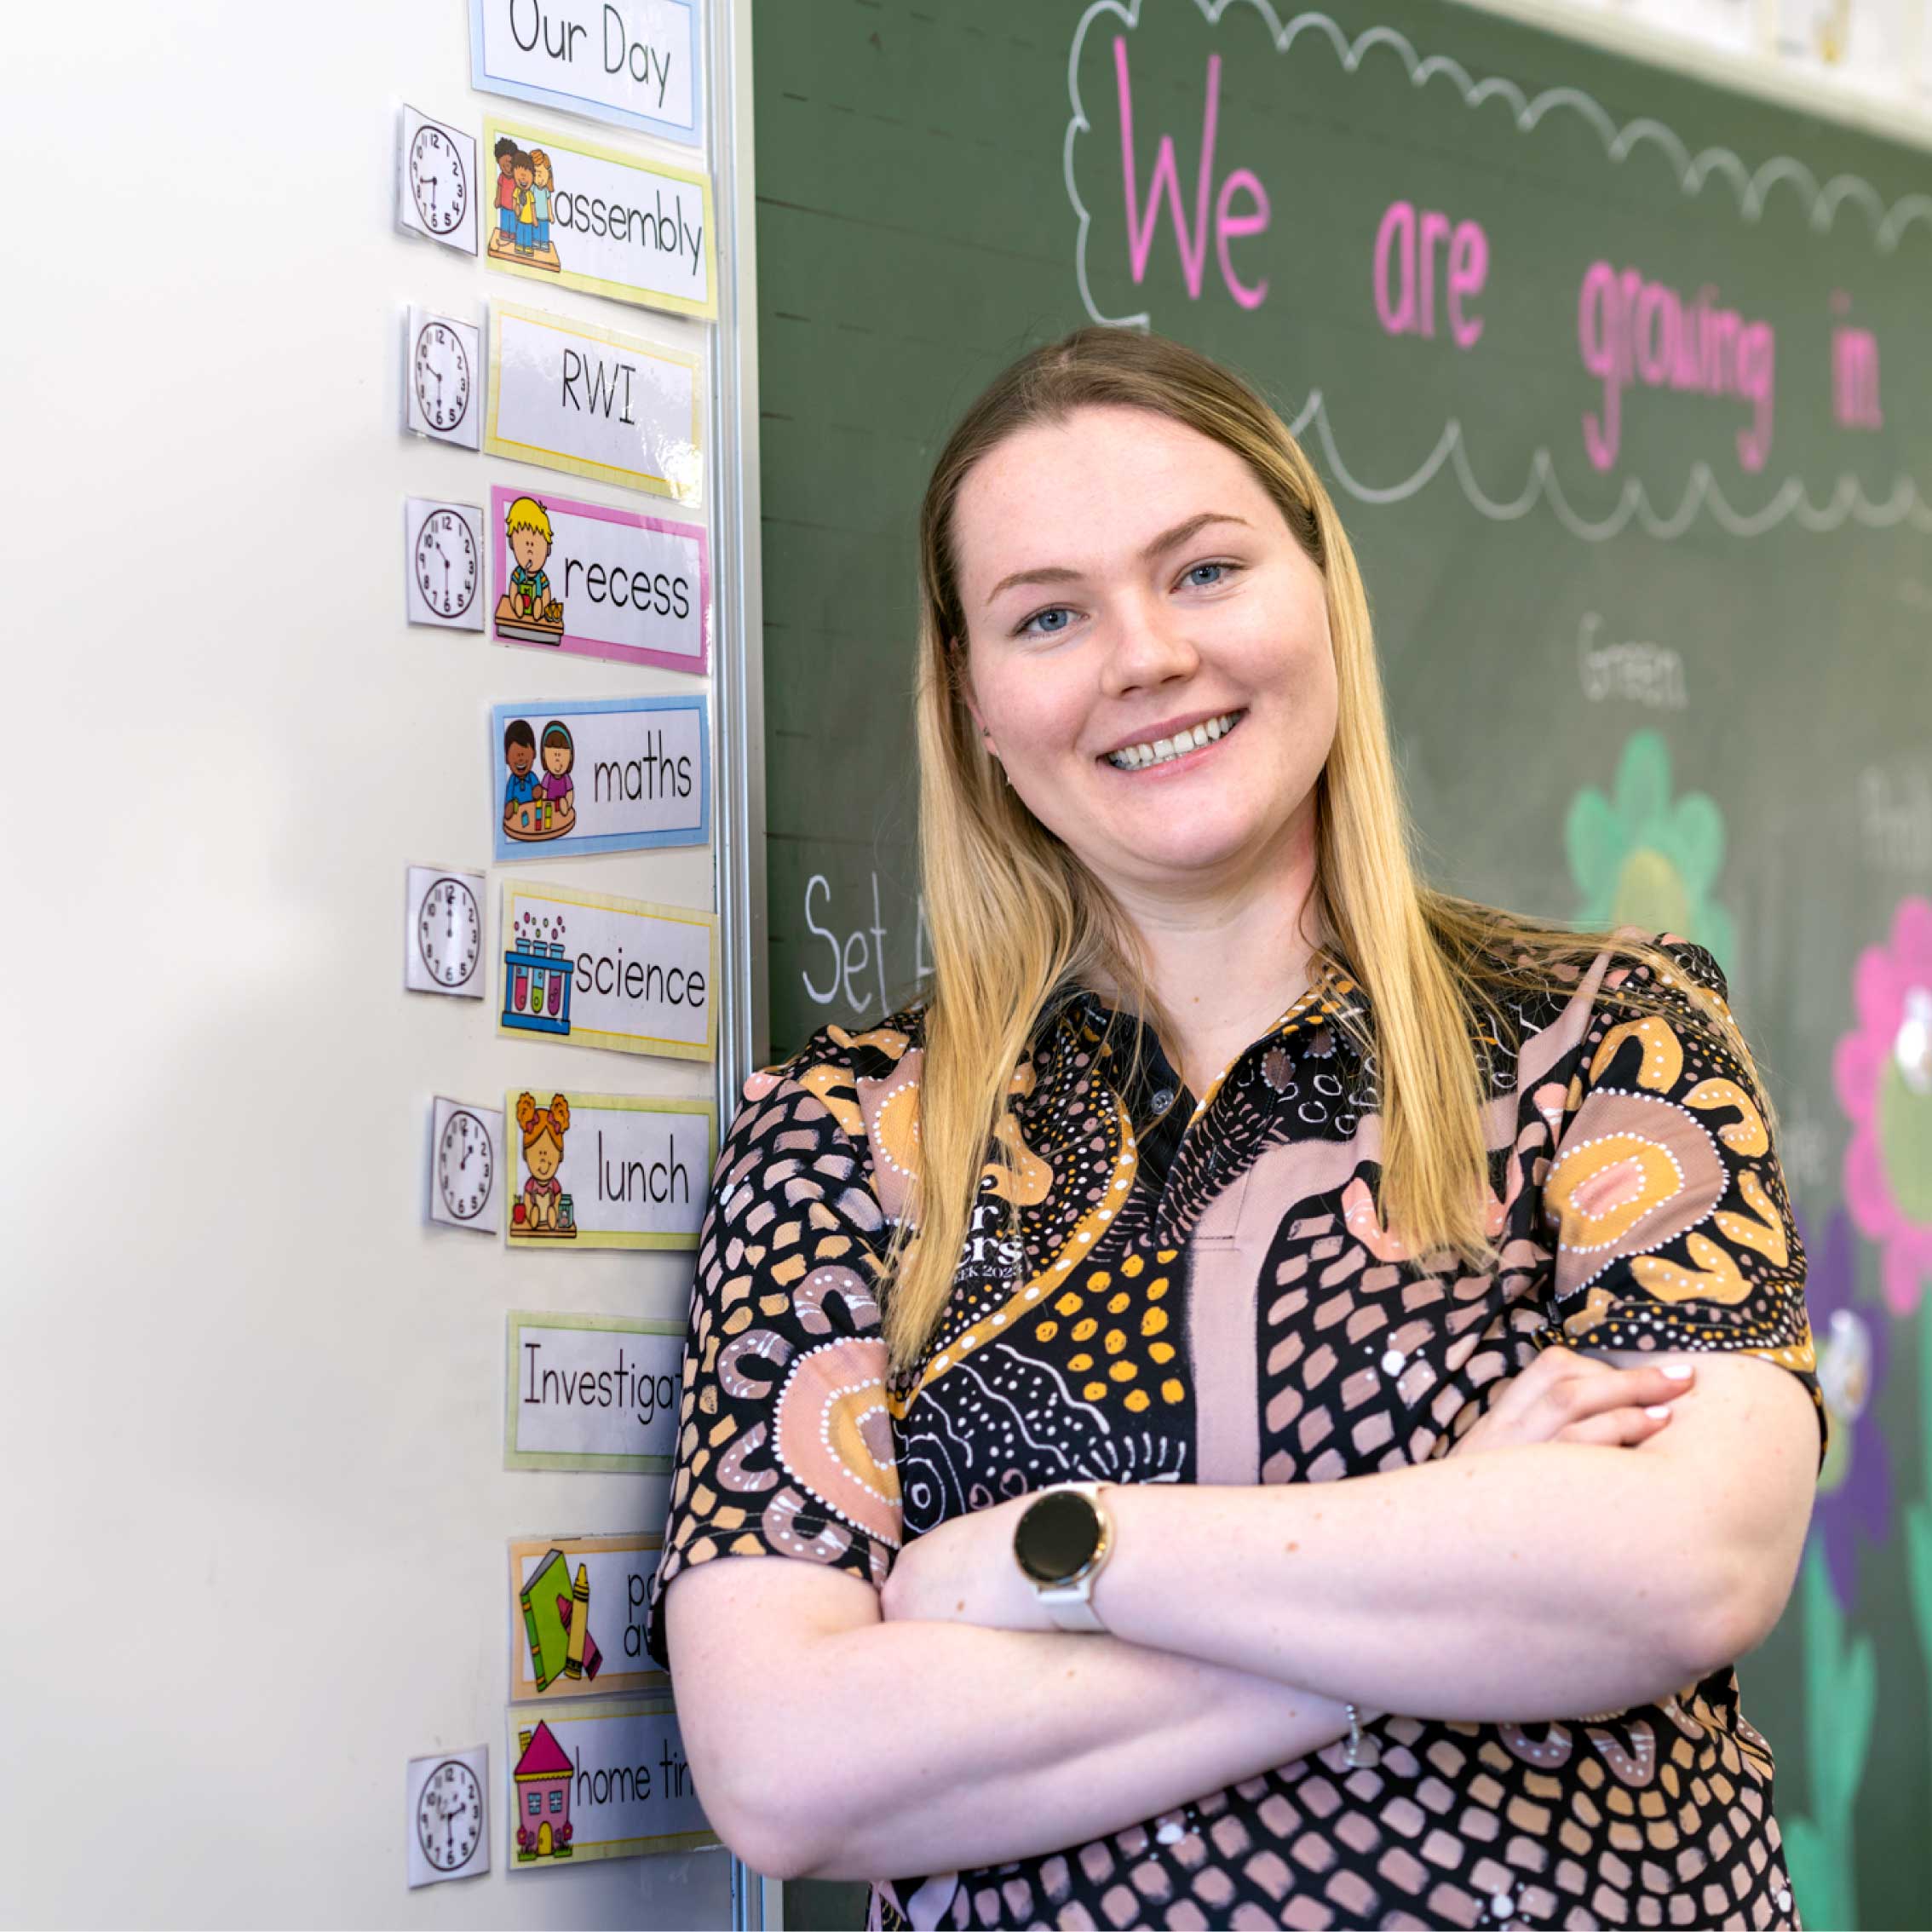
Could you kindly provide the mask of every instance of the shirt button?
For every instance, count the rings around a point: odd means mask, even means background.
[[[1173,1103],[1176,1092],[1170,1088],[1162,1087],[1152,1095],[1152,1105],[1156,1113],[1163,1112]]]
[[[1405,1366],[1406,1358],[1402,1351],[1391,1348],[1382,1356],[1379,1366],[1383,1373],[1390,1377],[1397,1376]]]
[[[1513,1897],[1509,1893],[1498,1891],[1492,1895],[1489,1900],[1489,1906],[1492,1915],[1499,1920],[1508,1920],[1513,1915],[1514,1905]]]
[[[1155,1836],[1158,1842],[1166,1846],[1178,1843],[1185,1834],[1183,1826],[1178,1822],[1169,1820],[1158,1827]]]
[[[1780,1888],[1775,1895],[1775,1904],[1780,1912],[1790,1911],[1793,1896],[1788,1888]]]

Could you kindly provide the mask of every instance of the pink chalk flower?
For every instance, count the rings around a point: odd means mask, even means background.
[[[1887,1305],[1900,1317],[1914,1313],[1932,1268],[1932,901],[1913,896],[1896,907],[1889,945],[1868,947],[1860,955],[1854,979],[1859,1029],[1840,1038],[1833,1058],[1837,1096],[1854,1129],[1844,1164],[1844,1196],[1860,1230],[1883,1250],[1881,1277]]]

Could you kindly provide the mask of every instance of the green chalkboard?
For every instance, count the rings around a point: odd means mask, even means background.
[[[1921,1429],[1932,1351],[1918,1298],[1932,1266],[1932,530],[1931,159],[1925,152],[1440,0],[1272,14],[1259,1],[825,0],[759,9],[756,58],[772,1045],[899,1002],[918,975],[910,727],[916,509],[930,462],[961,407],[1014,354],[1086,319],[1143,319],[1245,370],[1298,430],[1348,522],[1370,589],[1408,794],[1440,883],[1529,911],[1675,927],[1718,952],[1783,1115],[1785,1166],[1811,1236],[1813,1304],[1852,1460],[1828,1469],[1804,1578],[1773,1642],[1742,1667],[1747,1708],[1778,1752],[1780,1807],[1813,1925],[1932,1923],[1926,1674],[1932,1665],[1932,1429]],[[1923,1544],[1916,1617],[1907,1544]]]

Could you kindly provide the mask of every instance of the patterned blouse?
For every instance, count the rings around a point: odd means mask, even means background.
[[[1412,1256],[1379,1222],[1375,1066],[1349,1030],[1366,1012],[1360,989],[1344,977],[1310,992],[1194,1101],[1152,1043],[1132,1073],[1128,1026],[1087,993],[1066,996],[1044,1016],[999,1136],[1015,1158],[1013,1235],[992,1199],[975,1214],[944,1321],[914,1374],[888,1374],[872,1270],[905,1198],[921,1050],[917,1009],[856,1036],[830,1026],[785,1065],[753,1078],[715,1173],[684,1358],[681,1432],[664,1556],[651,1595],[648,1648],[664,1663],[663,1590],[685,1567],[736,1554],[779,1553],[883,1583],[901,1543],[959,1514],[1067,1479],[1243,1484],[1337,1481],[1444,1456],[1542,1347],[1745,1350],[1780,1363],[1808,1388],[1826,1430],[1803,1291],[1804,1262],[1781,1173],[1751,1082],[1672,976],[1662,984],[1670,1017],[1629,1017],[1598,1003],[1607,956],[1567,985],[1472,1017],[1492,1099],[1485,1115],[1500,1269],[1480,1277]],[[1348,1768],[1341,1743],[1082,1845],[987,1868],[876,1882],[877,1926],[1797,1926],[1765,1740],[1745,1719],[1728,1666],[1656,1703],[1548,1724],[1444,1722],[1391,1715],[1366,1728],[1377,1762]],[[1708,952],[1670,938],[1670,957],[1722,998],[1726,983]]]

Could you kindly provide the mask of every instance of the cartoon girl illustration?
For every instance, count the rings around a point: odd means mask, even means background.
[[[543,774],[540,781],[541,794],[552,803],[554,821],[561,825],[574,816],[574,785],[571,773],[574,760],[574,746],[569,729],[560,721],[547,722],[541,735],[541,758]]]
[[[570,1124],[570,1108],[566,1095],[555,1093],[547,1107],[538,1107],[532,1094],[525,1091],[516,1101],[515,1117],[522,1135],[523,1159],[529,1174],[513,1211],[514,1232],[566,1237],[575,1235],[575,1226],[562,1212],[563,1190],[558,1176],[564,1153],[564,1138]]]
[[[532,190],[535,254],[540,256],[550,250],[549,233],[554,182],[549,158],[546,152],[538,147],[529,151],[532,171]]]
[[[534,225],[533,171],[531,156],[520,151],[512,158],[516,197],[515,208],[515,253],[527,257],[533,253]]]

